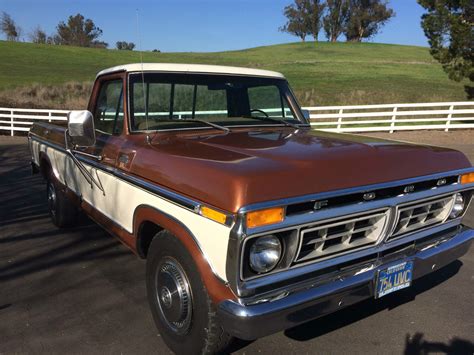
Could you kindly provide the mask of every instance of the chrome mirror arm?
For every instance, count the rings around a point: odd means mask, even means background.
[[[96,179],[77,158],[75,155],[76,150],[70,147],[70,143],[68,137],[68,131],[66,128],[65,133],[65,147],[66,151],[72,159],[75,164],[78,168],[81,173],[87,181],[92,189],[94,184],[105,196],[104,189],[100,181],[100,179]],[[93,157],[101,161],[102,157],[100,156],[96,156],[81,152],[77,152],[87,156]]]

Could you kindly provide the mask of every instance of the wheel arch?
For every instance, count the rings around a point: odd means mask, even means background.
[[[225,299],[236,299],[235,295],[231,290],[227,282],[223,280],[213,271],[211,266],[205,256],[192,232],[181,222],[167,213],[148,205],[139,205],[134,212],[134,232],[136,240],[136,250],[139,256],[143,258],[147,257],[148,248],[156,235],[159,231],[164,230],[168,231],[181,242],[191,255],[200,273],[203,282],[209,294],[216,304]]]
[[[49,175],[53,170],[52,165],[49,158],[45,152],[40,152],[39,155],[39,170],[42,177],[46,180],[48,179]]]

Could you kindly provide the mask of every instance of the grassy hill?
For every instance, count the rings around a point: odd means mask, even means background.
[[[161,53],[143,52],[143,62],[203,63],[254,67],[282,72],[288,79],[303,104],[314,105],[410,102],[465,100],[463,84],[450,81],[439,64],[432,59],[427,48],[407,46],[367,43],[319,43],[310,42],[268,46],[236,51],[205,53]],[[115,65],[140,61],[140,56],[138,52],[83,48],[64,46],[36,45],[29,43],[16,43],[0,41],[0,96],[6,97],[10,93],[15,93],[36,83],[61,87],[66,82],[92,82],[97,71]]]

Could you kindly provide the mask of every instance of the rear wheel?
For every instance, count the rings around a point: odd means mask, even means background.
[[[59,187],[54,178],[50,176],[47,181],[46,195],[47,197],[48,211],[53,223],[59,228],[72,226],[76,223],[78,215],[78,211],[75,205],[69,200],[65,194]]]
[[[215,307],[210,298],[190,254],[177,238],[167,231],[161,231],[156,235],[151,244],[148,253],[146,278],[148,298],[154,320],[159,331],[168,347],[177,354],[210,354],[222,352],[230,345],[233,339],[222,327],[218,322]]]

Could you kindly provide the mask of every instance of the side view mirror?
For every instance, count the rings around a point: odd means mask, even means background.
[[[81,111],[73,111],[69,112],[67,116],[68,124],[68,134],[71,139],[72,144],[83,147],[88,147],[94,145],[96,140],[95,134],[94,121],[92,113],[86,110]]]
[[[305,109],[302,109],[302,111],[303,115],[306,120],[310,120],[310,111]]]

